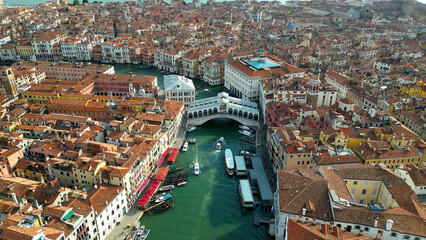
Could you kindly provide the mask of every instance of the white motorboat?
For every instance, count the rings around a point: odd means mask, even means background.
[[[222,137],[220,137],[217,143],[216,148],[218,150],[220,150],[222,146],[222,144],[224,140],[224,138]]]
[[[254,133],[253,135],[250,131],[242,130],[237,131],[242,135],[250,137],[254,137]]]
[[[150,232],[150,229],[145,229],[141,237],[141,240],[145,240],[148,236]]]
[[[185,142],[182,149],[183,152],[186,152],[188,147],[188,142]]]
[[[197,129],[197,127],[191,127],[187,132],[189,133]]]
[[[239,128],[243,130],[250,131],[251,129],[249,127],[242,125],[240,125]]]
[[[227,173],[231,176],[234,175],[234,170],[235,166],[232,151],[230,149],[226,149],[225,152],[225,164]]]
[[[199,175],[200,171],[199,164],[197,161],[194,165],[194,173],[195,175]]]
[[[166,194],[162,196],[161,196],[154,201],[157,203],[162,202],[172,197],[172,195],[170,194]]]
[[[142,236],[144,231],[145,231],[145,225],[142,225],[142,226],[138,228],[138,229],[132,238],[131,236],[130,236],[125,239],[127,240],[137,240],[141,239]]]

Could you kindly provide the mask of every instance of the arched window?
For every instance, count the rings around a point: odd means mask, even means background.
[[[253,121],[254,120],[258,120],[258,115],[256,114],[255,113]]]
[[[198,113],[199,117],[202,117],[203,115],[201,109]]]
[[[214,108],[213,113],[216,114],[218,113],[218,109],[216,108]]]
[[[232,114],[233,110],[234,109],[230,108],[228,110],[228,114]]]
[[[241,109],[238,114],[239,117],[242,117],[243,113],[243,111]]]
[[[192,119],[193,115],[192,117],[192,113],[189,113],[188,116],[189,119]]]
[[[203,116],[207,116],[207,110],[204,110],[203,112]]]
[[[198,116],[197,112],[194,112],[194,118],[197,118]]]
[[[246,112],[244,112],[243,117],[246,118],[248,117],[248,113]]]
[[[209,109],[209,115],[212,115],[213,114],[213,110],[211,109]]]
[[[248,117],[249,119],[253,119],[253,113],[249,113]]]
[[[238,110],[236,109],[234,109],[234,113],[232,114],[237,115],[238,114]]]

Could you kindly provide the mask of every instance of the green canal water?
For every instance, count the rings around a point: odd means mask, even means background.
[[[227,119],[211,120],[188,135],[188,138],[197,138],[196,145],[190,145],[187,152],[181,152],[176,165],[191,169],[187,184],[174,189],[172,193],[176,208],[159,214],[150,216],[146,214],[141,218],[141,223],[151,230],[150,239],[172,239],[179,240],[200,239],[204,240],[217,239],[227,240],[238,239],[269,239],[266,225],[258,228],[253,225],[253,211],[242,213],[237,187],[239,178],[228,176],[225,169],[224,156],[224,150],[229,147],[236,155],[240,146],[240,136],[238,132],[238,123]],[[201,173],[196,177],[192,172],[193,161],[199,161]],[[215,150],[217,141],[220,136],[226,138],[222,150]]]
[[[225,171],[224,150],[229,147],[236,156],[240,148],[240,136],[238,132],[238,123],[228,119],[218,119],[207,122],[188,135],[188,139],[197,138],[196,145],[190,145],[187,152],[180,152],[177,161],[177,165],[191,171],[186,185],[174,189],[172,193],[175,204],[175,208],[156,215],[150,216],[146,213],[141,219],[141,223],[151,230],[149,239],[158,240],[229,240],[240,239],[244,240],[255,239],[272,239],[267,232],[267,226],[257,227],[253,225],[253,211],[242,213],[237,187],[239,178],[228,176]],[[137,65],[125,64],[116,64],[115,71],[119,74],[126,74],[132,72],[139,74],[158,76],[158,86],[163,90],[163,74],[155,69],[140,69]],[[197,99],[214,96],[225,90],[223,86],[212,87],[200,80],[193,80],[197,90]],[[192,172],[194,161],[199,161],[201,172],[199,176],[195,176]],[[217,140],[221,137],[225,137],[225,142],[221,151],[215,149]]]

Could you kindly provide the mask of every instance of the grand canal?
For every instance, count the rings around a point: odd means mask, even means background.
[[[194,160],[200,163],[201,174],[197,176],[191,173],[188,179],[188,184],[173,190],[172,194],[175,205],[175,209],[151,216],[145,213],[140,222],[151,230],[149,238],[154,240],[167,239],[181,240],[198,239],[206,240],[215,239],[270,239],[266,226],[257,227],[253,225],[253,211],[242,213],[237,189],[238,181],[237,177],[229,177],[226,173],[223,157],[224,149],[229,148],[236,154],[240,147],[240,136],[238,132],[238,123],[227,119],[219,119],[208,122],[189,134],[187,138],[196,138],[198,142],[194,145],[190,145],[187,152],[181,152],[176,165],[190,169],[193,165]],[[139,74],[153,75],[158,77],[158,84],[162,89],[163,81],[162,74],[154,69],[141,69],[133,65],[115,65],[116,73],[125,74],[132,72]],[[219,92],[223,91],[223,86],[211,87],[198,80],[194,80],[194,85],[207,87],[203,90],[197,88],[198,98],[214,96]],[[216,143],[219,137],[225,137],[225,143],[221,151],[215,149]]]

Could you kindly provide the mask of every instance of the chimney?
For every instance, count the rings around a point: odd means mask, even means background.
[[[305,223],[309,223],[309,218],[305,218]]]
[[[342,236],[342,231],[339,227],[335,226],[333,228],[333,235],[337,238],[341,238]]]
[[[108,201],[105,201],[106,205],[108,205]]]
[[[376,218],[374,222],[374,227],[377,227],[378,223],[378,218]]]
[[[44,223],[41,217],[41,213],[37,214],[37,215],[39,222],[40,225],[44,225]]]
[[[19,202],[18,201],[15,193],[10,194],[12,195],[12,197],[13,201],[17,204],[19,204]]]
[[[306,212],[306,208],[302,208],[302,215],[305,216]]]
[[[298,222],[303,222],[303,217],[300,213],[299,217]]]
[[[317,219],[315,218],[313,218],[313,220],[312,225],[315,226],[316,224]]]
[[[334,221],[331,221],[330,224],[331,227],[335,226],[334,225]]]
[[[359,235],[363,235],[363,230],[361,229],[360,228]]]
[[[378,240],[380,240],[382,237],[382,230],[378,230],[378,232],[376,238]]]
[[[94,188],[97,189],[97,185],[95,183]]]
[[[321,224],[321,232],[326,235],[328,236],[330,234],[330,230],[328,225],[326,224]]]
[[[391,231],[393,223],[394,222],[390,219],[388,219],[386,225],[385,229],[388,231]]]

